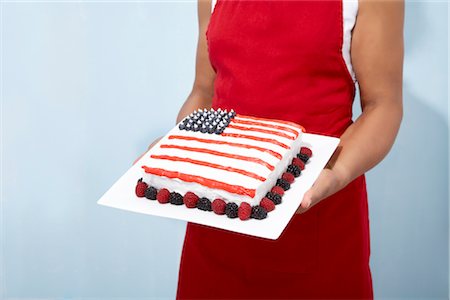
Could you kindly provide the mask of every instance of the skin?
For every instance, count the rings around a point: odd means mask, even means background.
[[[391,148],[397,135],[403,115],[402,95],[403,63],[404,44],[403,39],[404,5],[403,0],[359,0],[359,9],[356,24],[352,35],[351,54],[352,64],[359,84],[362,113],[347,129],[341,137],[340,144],[328,163],[312,187],[305,194],[297,213],[303,213],[327,197],[342,189],[353,180],[378,164],[387,154]],[[209,61],[205,34],[211,13],[211,0],[198,0],[198,15],[199,35],[197,47],[195,80],[191,92],[182,106],[176,119],[177,123],[197,108],[210,108],[212,103],[214,79],[216,75]],[[150,148],[160,139],[156,139],[149,147]]]
[[[197,45],[196,57],[195,78],[192,89],[190,93],[181,108],[176,119],[176,124],[182,120],[185,117],[198,108],[210,108],[212,104],[214,85],[216,74],[211,65],[209,60],[206,37],[206,31],[208,26],[211,13],[211,0],[198,0],[198,5],[197,9],[198,15],[198,19],[199,35]],[[135,160],[133,164],[134,164],[150,149],[163,137],[159,137],[149,145],[148,149]]]
[[[357,19],[352,37],[351,52],[352,64],[359,84],[362,113],[358,119],[344,132],[337,150],[311,189],[306,192],[297,213],[305,212],[325,198],[340,190],[357,177],[374,167],[385,157],[391,148],[397,135],[403,115],[402,93],[404,40],[403,42],[404,2],[399,0],[384,1],[360,0]]]

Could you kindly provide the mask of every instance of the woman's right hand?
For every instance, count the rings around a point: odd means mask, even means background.
[[[133,163],[133,165],[146,153],[158,142],[159,142],[159,139],[160,141],[162,137],[158,137],[160,138],[155,139],[148,147],[146,151],[139,156]]]

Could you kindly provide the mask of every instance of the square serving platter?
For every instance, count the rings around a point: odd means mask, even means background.
[[[122,175],[100,199],[97,204],[124,210],[156,216],[183,220],[191,222],[223,229],[259,237],[275,240],[280,236],[301,203],[304,193],[311,187],[334,152],[339,142],[338,138],[314,134],[303,133],[302,138],[302,145],[310,148],[313,153],[300,176],[296,178],[290,189],[285,192],[281,204],[277,205],[275,210],[269,212],[267,218],[262,220],[250,219],[242,221],[237,218],[231,219],[224,215],[218,215],[213,212],[208,212],[197,209],[189,209],[182,205],[161,204],[157,201],[152,201],[145,198],[138,198],[135,194],[136,181],[142,176],[141,160],[137,161],[126,173]],[[151,148],[143,157],[153,154]]]

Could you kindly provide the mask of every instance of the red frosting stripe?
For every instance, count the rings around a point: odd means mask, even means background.
[[[232,123],[237,123],[247,125],[253,125],[262,126],[275,129],[286,131],[294,134],[296,138],[299,134],[297,130],[292,129],[292,128],[280,125],[270,124],[256,121],[242,120],[244,119],[234,118],[232,119]]]
[[[263,177],[256,174],[255,173],[240,169],[232,167],[220,165],[220,164],[211,163],[199,160],[195,160],[193,159],[174,156],[162,155],[151,155],[150,157],[154,159],[159,159],[184,162],[200,165],[218,169],[241,174],[261,181],[265,181],[267,179]]]
[[[256,117],[252,116],[244,115],[237,114],[236,116],[238,117],[255,120],[267,121],[280,123],[285,124],[298,128],[302,130],[302,132],[306,132],[306,131],[303,126],[293,122],[281,120],[276,119],[272,119]]]
[[[248,161],[260,164],[266,167],[273,172],[274,168],[275,167],[266,162],[258,158],[227,153],[208,149],[204,148],[191,147],[175,145],[164,144],[159,147],[162,148],[170,148],[183,150],[197,152],[210,154],[235,159],[246,161]]]
[[[263,152],[265,152],[281,160],[282,156],[280,153],[265,148],[252,145],[231,142],[225,141],[216,140],[200,138],[188,136],[175,135],[171,135],[167,138],[170,139],[175,139],[188,140],[200,142],[204,143],[219,144],[227,145],[231,146],[244,148],[249,149],[254,149]]]
[[[254,136],[242,134],[228,133],[223,132],[221,135],[224,136],[239,138],[249,139],[258,141],[267,142],[277,145],[286,149],[287,149],[291,148],[289,146],[274,139],[258,137],[259,136]]]
[[[226,127],[229,128],[246,131],[253,131],[258,132],[275,135],[286,138],[292,140],[293,140],[296,138],[292,136],[281,132],[267,129],[264,129],[256,127],[249,127],[236,125],[230,124]]]
[[[173,171],[166,170],[158,168],[153,168],[145,166],[142,166],[146,173],[153,174],[153,175],[162,176],[170,178],[177,178],[186,182],[194,182],[207,187],[215,189],[220,189],[232,193],[241,195],[245,195],[254,198],[256,191],[255,189],[250,189],[240,186],[236,185],[232,185],[219,181],[207,178],[201,176],[197,176]]]

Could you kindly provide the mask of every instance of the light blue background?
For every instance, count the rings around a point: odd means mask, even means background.
[[[163,134],[174,125],[177,112],[190,91],[193,82],[197,27],[196,2],[85,3],[27,3],[2,3],[2,175],[2,295],[6,298],[78,298],[103,299],[171,298],[175,296],[179,260],[185,226],[184,222],[141,215],[99,206],[95,202],[124,171],[153,138]],[[449,124],[447,95],[448,11],[446,2],[411,2],[407,4],[405,33],[406,45],[404,93],[405,114],[398,140],[388,157],[368,175],[372,240],[372,265],[375,294],[378,298],[448,298],[448,180],[448,136]]]

